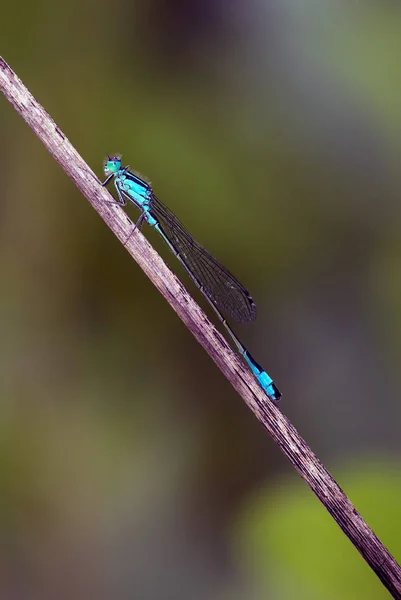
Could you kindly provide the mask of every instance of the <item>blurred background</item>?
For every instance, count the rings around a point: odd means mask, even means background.
[[[195,237],[242,281],[258,303],[258,321],[234,329],[283,391],[281,407],[393,554],[401,559],[401,405],[399,401],[401,341],[401,77],[401,7],[397,1],[202,0],[46,3],[4,3],[0,27],[1,53],[102,180],[102,161],[107,153],[122,152],[125,162],[150,178],[158,196],[178,215]],[[188,331],[7,101],[0,97],[0,409],[0,594],[6,599],[135,599],[216,600],[388,598],[388,593]],[[144,233],[211,314],[157,235],[144,226]]]

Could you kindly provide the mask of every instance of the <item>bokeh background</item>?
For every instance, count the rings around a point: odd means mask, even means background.
[[[101,178],[104,155],[121,151],[127,163],[149,177],[158,195],[173,209],[196,237],[233,272],[254,295],[259,311],[256,323],[234,329],[284,392],[281,407],[330,470],[392,553],[401,559],[401,405],[399,400],[401,337],[401,77],[401,6],[394,0],[335,1],[289,0],[192,0],[113,2],[22,2],[2,4],[0,28],[1,53]],[[6,100],[0,97],[0,594],[9,600],[57,598],[215,600],[388,598],[386,591],[195,340]],[[178,274],[192,287],[156,234],[143,230]]]

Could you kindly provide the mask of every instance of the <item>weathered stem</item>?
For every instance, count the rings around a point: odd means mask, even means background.
[[[181,283],[138,230],[132,234],[132,223],[120,206],[108,204],[110,193],[101,186],[98,178],[80,156],[63,133],[4,60],[0,56],[0,89],[17,111],[27,123],[113,232],[219,367],[283,452],[352,542],[395,599],[401,599],[401,568],[359,513],[339,486],[277,406],[270,401],[237,355],[233,352],[224,338],[215,328]]]

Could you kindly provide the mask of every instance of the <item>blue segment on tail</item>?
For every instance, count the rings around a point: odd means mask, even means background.
[[[272,399],[277,401],[281,398],[281,393],[277,387],[274,383],[272,379],[253,358],[246,349],[244,352],[244,357],[257,379],[261,386]]]

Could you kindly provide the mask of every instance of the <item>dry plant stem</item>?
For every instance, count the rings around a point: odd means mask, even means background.
[[[111,198],[109,192],[100,185],[98,178],[80,156],[60,129],[3,59],[0,56],[0,89],[19,114],[27,123],[87,199],[176,312],[198,341],[206,350],[296,469],[352,542],[395,599],[401,599],[401,569],[393,557],[364,520],[339,486],[277,406],[269,400],[236,353],[232,351],[225,339],[215,328],[181,283],[138,230],[132,234],[132,222],[119,206],[104,203]]]

